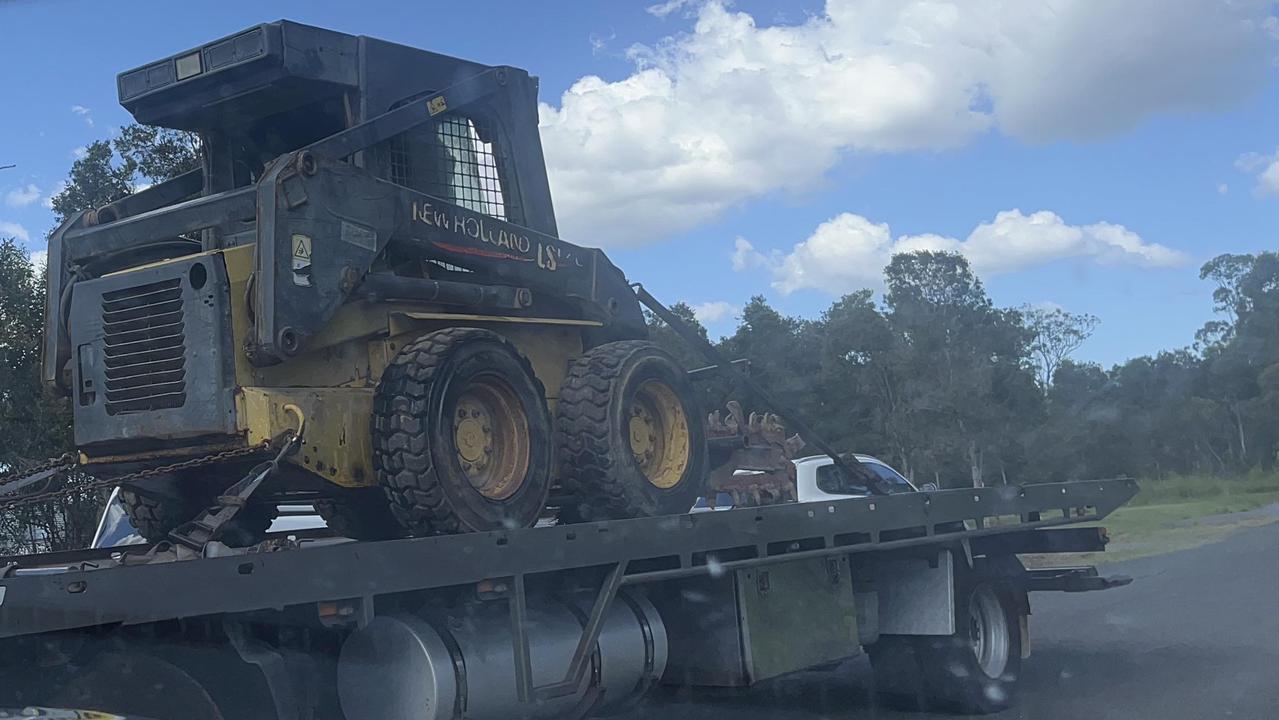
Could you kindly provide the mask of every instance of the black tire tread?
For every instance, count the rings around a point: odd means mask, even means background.
[[[907,711],[917,711],[926,709],[927,705],[914,638],[906,636],[881,636],[876,642],[867,647],[867,652],[873,672],[875,698],[880,704],[893,709]]]
[[[426,415],[432,386],[452,349],[465,342],[484,340],[498,342],[511,350],[540,389],[529,362],[509,340],[494,332],[479,328],[458,326],[432,332],[403,347],[384,372],[375,392],[372,433],[374,464],[393,515],[404,529],[414,535],[453,534],[465,531],[465,527],[446,499],[439,483],[427,482],[434,474],[433,462],[425,431]]]
[[[610,410],[615,398],[614,384],[629,359],[637,353],[656,349],[678,367],[678,363],[656,344],[645,340],[614,341],[596,347],[570,363],[569,370],[561,387],[556,416],[561,487],[565,495],[575,500],[561,510],[561,519],[567,522],[607,519],[620,519],[654,514],[650,501],[629,475],[616,466],[610,442]],[[700,422],[700,417],[689,416],[689,423]]]
[[[119,496],[132,525],[148,542],[160,542],[166,540],[170,532],[197,517],[200,512],[214,503],[216,494],[209,487],[200,487],[198,494],[185,494],[178,497],[163,497],[131,491],[122,487]],[[251,503],[240,510],[223,531],[222,541],[233,546],[247,546],[262,541],[279,510],[274,503]],[[185,486],[199,481],[185,481],[178,479],[172,484],[181,490],[191,491]]]
[[[158,542],[164,540],[170,532],[182,524],[193,519],[200,511],[199,503],[189,498],[161,498],[120,488],[119,497],[132,525],[144,538],[151,542]]]

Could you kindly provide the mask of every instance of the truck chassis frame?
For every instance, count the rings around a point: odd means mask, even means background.
[[[373,620],[377,598],[470,585],[508,604],[517,693],[521,703],[535,703],[574,693],[587,670],[604,621],[621,587],[807,559],[949,550],[969,557],[1104,550],[1106,538],[1098,528],[1061,528],[1100,520],[1136,494],[1135,481],[1114,480],[950,490],[672,516],[376,542],[283,541],[284,549],[270,553],[260,548],[186,561],[167,560],[163,547],[104,557],[102,550],[75,556],[0,558],[0,642],[80,630],[143,625],[185,618],[255,614],[296,606],[337,604],[351,624],[362,627]],[[585,578],[599,585],[572,658],[557,682],[534,684],[526,619],[526,583],[535,577],[579,584]],[[1122,582],[1100,577],[1091,567],[1027,571],[1018,586],[1028,591],[1103,589]],[[579,703],[585,713],[591,704],[588,696]]]

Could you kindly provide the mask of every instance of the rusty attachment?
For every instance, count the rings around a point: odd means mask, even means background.
[[[757,506],[797,501],[796,471],[792,458],[805,444],[797,434],[787,437],[785,429],[778,416],[771,413],[751,413],[747,417],[738,401],[728,401],[724,416],[718,411],[709,414],[706,432],[712,445],[720,448],[721,457],[710,474],[708,504],[713,508],[718,493],[729,494],[735,506]]]

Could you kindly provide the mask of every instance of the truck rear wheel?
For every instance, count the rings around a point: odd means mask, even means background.
[[[704,428],[689,382],[673,356],[648,341],[619,341],[598,346],[572,362],[560,394],[557,418],[560,469],[566,500],[560,518],[570,522],[686,513],[703,493],[707,460]]]
[[[986,714],[998,712],[1010,706],[1016,691],[1021,659],[1020,621],[1012,601],[1012,594],[1004,584],[991,579],[975,578],[971,584],[957,586],[956,608],[957,634],[947,637],[924,637],[919,639],[919,655],[930,705],[964,714]]]
[[[1016,690],[1021,660],[1021,624],[1013,593],[1004,581],[969,571],[957,572],[955,608],[956,634],[949,636],[882,636],[868,651],[874,673],[876,694],[890,706],[905,709],[943,710],[963,714],[986,714],[998,712],[1010,706]]]
[[[552,459],[551,426],[543,389],[527,361],[510,342],[494,332],[476,328],[457,327],[432,332],[403,348],[382,376],[375,393],[373,426],[374,464],[394,515],[409,534],[419,535],[532,526],[543,509],[550,484]]]
[[[378,486],[364,488],[337,489],[328,497],[313,501],[314,509],[325,521],[329,529],[335,533],[355,540],[383,540],[402,537],[404,532],[397,518],[392,512],[385,492]]]

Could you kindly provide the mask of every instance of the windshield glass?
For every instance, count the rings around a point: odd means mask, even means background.
[[[92,541],[92,548],[104,548],[142,544],[146,544],[146,539],[139,533],[131,522],[124,506],[119,497],[119,491],[115,490],[112,494],[104,510],[97,530]]]
[[[816,468],[816,483],[819,489],[827,493],[839,495],[867,495],[871,493],[866,486],[851,478],[833,463]],[[882,480],[881,488],[891,494],[915,491],[907,479],[888,466],[878,461],[862,461],[860,464]]]

